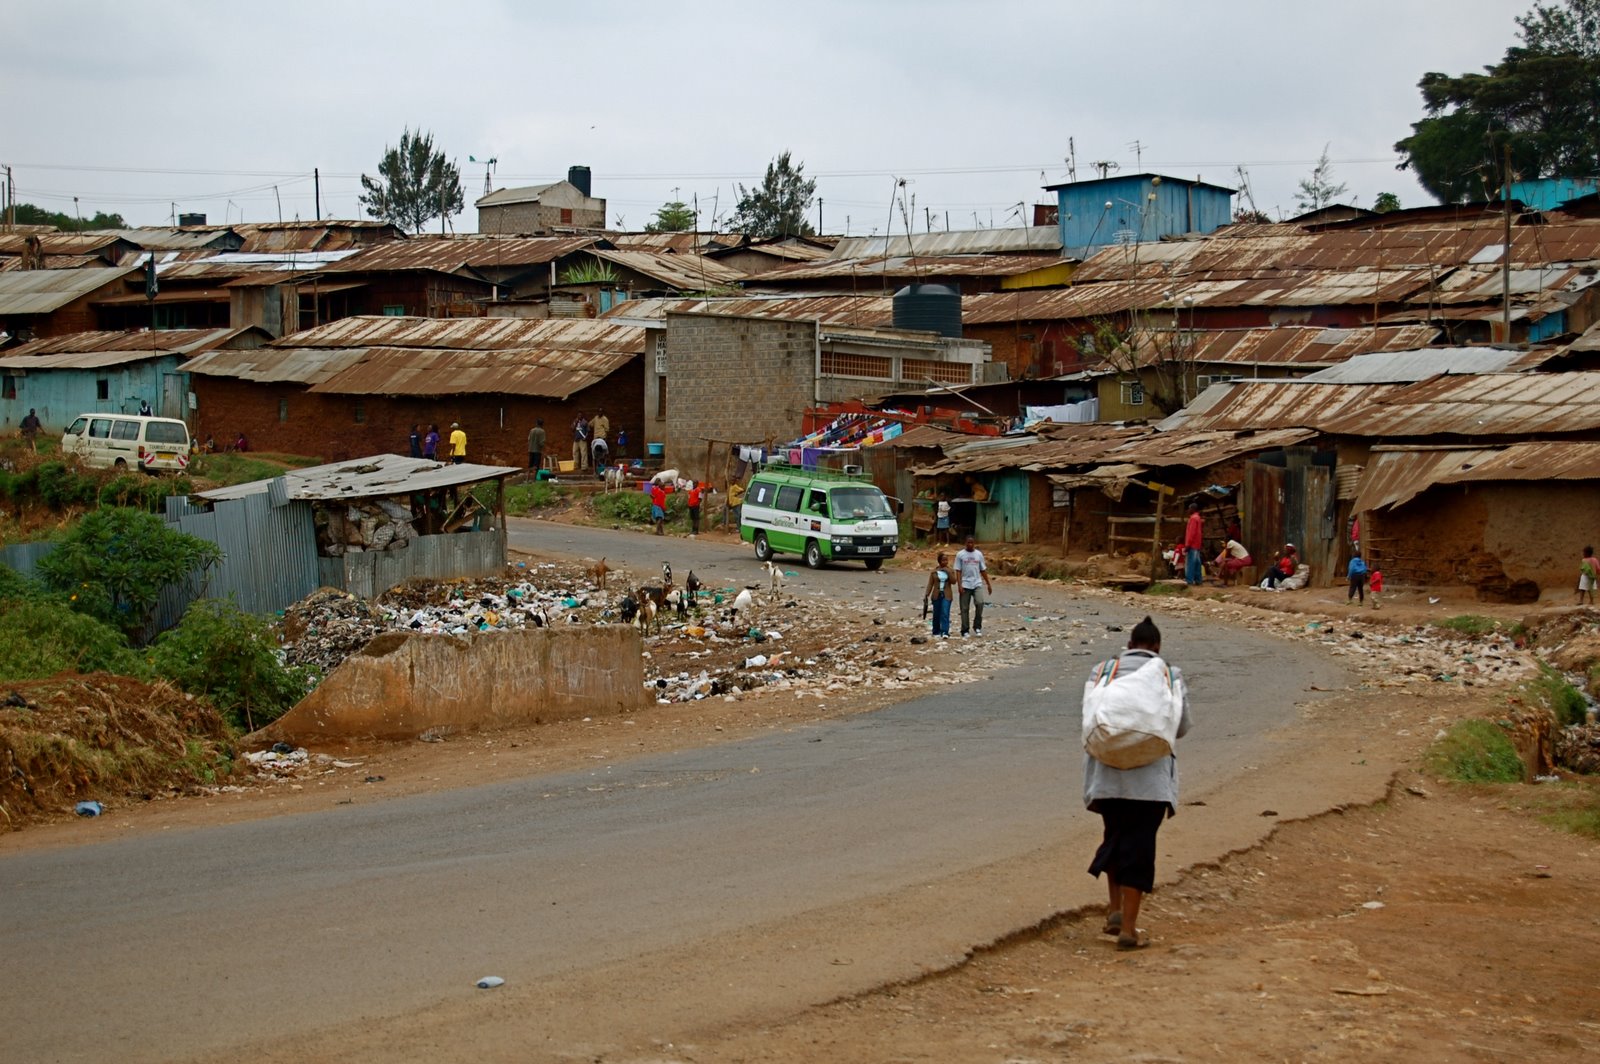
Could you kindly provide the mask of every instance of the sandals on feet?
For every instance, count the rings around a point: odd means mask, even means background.
[[[1105,935],[1119,935],[1122,925],[1122,915],[1119,911],[1109,915],[1106,920],[1101,933]]]
[[[1129,951],[1142,949],[1150,946],[1148,937],[1132,934],[1119,933],[1116,945],[1117,951]]]

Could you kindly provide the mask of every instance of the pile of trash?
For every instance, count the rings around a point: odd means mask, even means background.
[[[320,554],[334,558],[346,554],[404,548],[415,535],[412,510],[408,504],[396,498],[381,498],[345,504],[317,506],[314,511],[314,522]]]

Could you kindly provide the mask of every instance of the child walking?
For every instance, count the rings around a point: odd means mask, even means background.
[[[1595,604],[1595,591],[1597,582],[1600,578],[1600,562],[1595,558],[1593,546],[1585,546],[1580,565],[1580,575],[1577,594],[1577,604],[1584,604],[1585,594],[1590,605]]]
[[[1383,575],[1381,570],[1375,568],[1370,571],[1368,589],[1373,600],[1372,605],[1375,610],[1379,608],[1379,596],[1383,589]]]
[[[1358,552],[1352,556],[1347,571],[1349,586],[1346,603],[1356,601],[1361,605],[1365,605],[1365,591],[1368,575],[1368,568]]]
[[[932,636],[945,638],[949,636],[951,602],[954,597],[955,574],[949,567],[946,553],[938,552],[936,566],[930,574],[925,590],[924,607],[932,603]]]

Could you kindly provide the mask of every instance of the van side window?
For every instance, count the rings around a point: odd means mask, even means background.
[[[111,431],[111,419],[96,418],[91,420],[89,434],[90,438],[99,439],[109,439]]]
[[[824,517],[830,515],[826,493],[820,490],[813,489],[810,493],[808,507],[811,511]]]
[[[66,430],[67,434],[81,436],[86,430],[88,423],[88,418],[79,417],[74,420],[70,427]]]
[[[140,425],[136,422],[119,420],[114,422],[112,432],[112,438],[116,440],[134,441],[138,439]]]
[[[749,492],[750,501],[759,506],[771,506],[774,495],[775,489],[771,483],[753,480]]]
[[[792,512],[799,510],[803,492],[800,487],[792,485],[781,485],[778,489],[776,499],[775,508]]]

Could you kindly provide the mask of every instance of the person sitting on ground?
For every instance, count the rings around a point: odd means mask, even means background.
[[[1236,580],[1239,572],[1253,564],[1249,551],[1235,539],[1229,538],[1221,542],[1221,550],[1215,561],[1219,577],[1224,586],[1232,585]]]
[[[1298,565],[1298,558],[1297,551],[1294,545],[1290,543],[1285,545],[1279,553],[1276,563],[1264,576],[1263,586],[1276,590],[1281,582],[1293,576]]]

